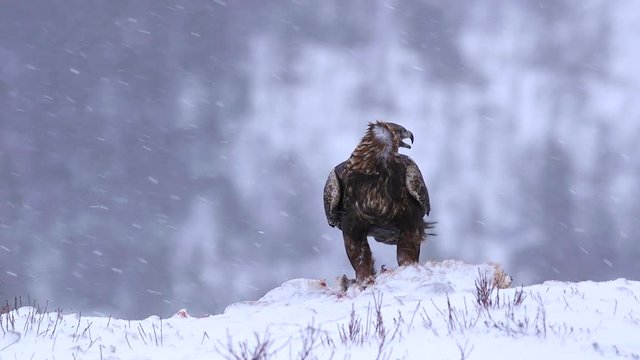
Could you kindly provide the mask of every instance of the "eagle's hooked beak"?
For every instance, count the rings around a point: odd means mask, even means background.
[[[414,136],[413,135],[410,131],[406,130],[403,130],[401,134],[401,140],[399,146],[411,149],[411,145],[404,143],[402,140],[406,139],[410,139],[411,140],[411,144],[413,144],[414,140]]]

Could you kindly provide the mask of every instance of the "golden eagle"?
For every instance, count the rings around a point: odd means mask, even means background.
[[[430,205],[428,191],[419,168],[410,157],[398,153],[399,147],[412,148],[402,140],[409,139],[413,145],[414,135],[399,124],[378,121],[369,125],[366,133],[349,158],[335,167],[330,173],[324,188],[324,206],[329,225],[342,230],[347,256],[356,273],[356,282],[361,283],[369,280],[374,275],[373,262],[367,236],[372,236],[376,241],[397,246],[397,261],[400,266],[418,262],[421,242],[426,237],[425,230],[431,228],[433,224],[423,221],[424,214],[429,215]]]

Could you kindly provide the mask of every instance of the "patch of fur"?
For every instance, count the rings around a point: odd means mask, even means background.
[[[499,264],[495,263],[490,263],[490,265],[494,267],[493,282],[494,286],[500,289],[510,288],[513,280],[511,276],[504,271]]]

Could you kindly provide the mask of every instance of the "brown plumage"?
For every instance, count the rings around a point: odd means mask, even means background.
[[[349,158],[335,167],[330,173],[324,188],[324,206],[329,225],[342,230],[347,255],[356,273],[356,281],[362,283],[374,275],[373,262],[367,236],[372,236],[377,241],[397,246],[397,260],[399,265],[405,265],[419,261],[420,243],[425,237],[425,231],[433,224],[424,222],[423,217],[431,212],[428,191],[419,169],[415,162],[407,156],[398,153],[399,147],[412,148],[402,140],[409,138],[413,144],[413,134],[401,126],[393,123],[379,121],[370,124],[366,133]]]

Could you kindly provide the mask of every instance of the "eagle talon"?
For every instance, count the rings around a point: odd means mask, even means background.
[[[360,290],[364,290],[370,286],[375,284],[375,276],[373,275],[369,276],[360,281],[356,280],[354,280],[354,282]]]

